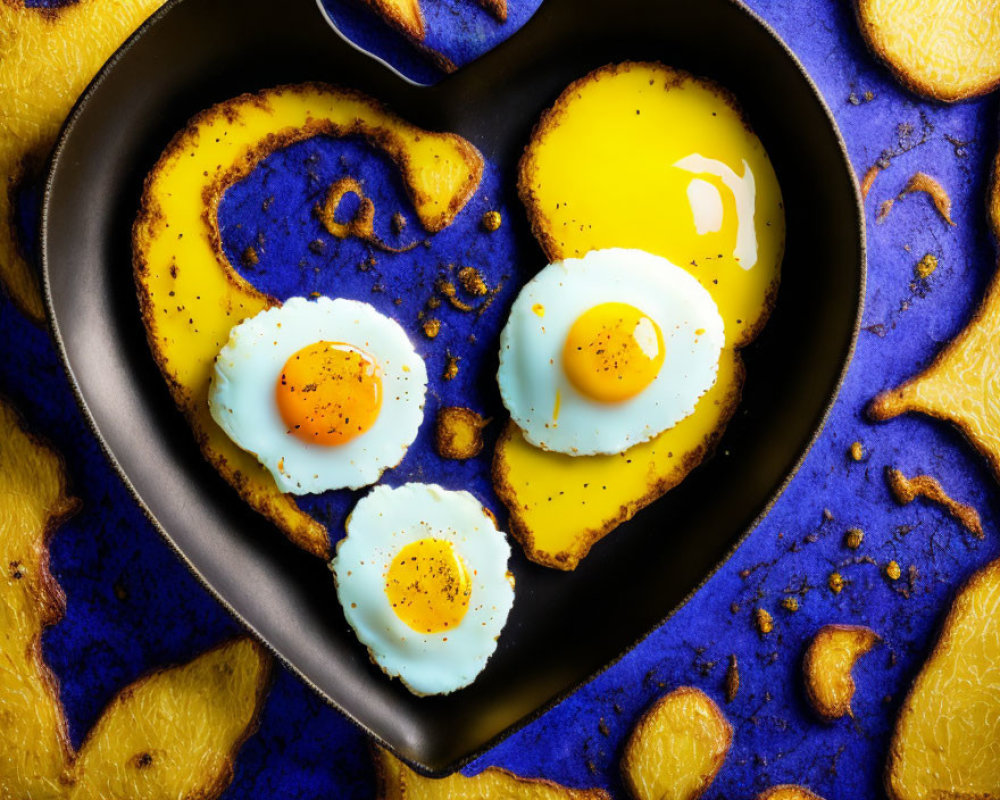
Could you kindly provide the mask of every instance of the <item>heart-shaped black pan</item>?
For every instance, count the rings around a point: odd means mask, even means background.
[[[325,22],[313,0],[171,0],[111,61],[75,108],[55,152],[45,196],[42,230],[43,267],[52,325],[81,404],[115,464],[157,527],[219,599],[318,692],[401,757],[429,774],[455,769],[612,662],[681,604],[731,552],[788,481],[823,423],[853,349],[863,296],[865,269],[863,216],[855,181],[836,126],[818,91],[780,40],[746,9],[732,0],[549,0],[521,31],[485,57],[433,87],[414,86],[341,39]],[[338,83],[369,93],[424,129],[455,131],[473,142],[507,177],[510,208],[522,215],[514,190],[516,162],[540,113],[568,83],[601,64],[628,59],[658,60],[715,79],[735,92],[771,157],[783,190],[787,214],[787,248],[777,309],[761,337],[745,352],[748,372],[744,399],[718,453],[677,488],[606,539],[573,574],[547,570],[514,556],[518,598],[496,654],[474,685],[447,697],[417,698],[376,669],[345,623],[325,563],[291,547],[269,523],[248,509],[203,459],[150,356],[137,305],[130,258],[130,233],[144,177],[170,138],[194,113],[240,93],[306,79]],[[539,248],[525,232],[520,248],[528,263],[545,263]]]

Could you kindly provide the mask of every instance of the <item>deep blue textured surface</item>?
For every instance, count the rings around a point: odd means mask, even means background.
[[[502,507],[493,493],[490,475],[492,441],[478,458],[465,461],[442,459],[433,447],[433,421],[440,406],[466,405],[489,419],[502,411],[496,384],[496,341],[514,297],[527,276],[519,274],[511,225],[507,223],[494,233],[485,232],[480,220],[486,211],[499,210],[505,220],[511,216],[502,205],[499,174],[488,165],[477,193],[449,227],[429,237],[414,214],[395,165],[363,140],[321,138],[293,145],[268,157],[253,173],[225,194],[218,214],[227,258],[249,282],[278,299],[315,293],[361,300],[401,323],[428,369],[428,394],[421,431],[399,466],[385,474],[384,482],[394,486],[411,481],[436,481],[447,487],[466,487],[500,514]],[[375,235],[396,249],[416,245],[403,253],[386,252],[353,237],[338,239],[325,230],[315,210],[325,202],[327,188],[342,177],[356,178],[375,207]],[[304,497],[300,505],[327,525],[336,540],[352,505],[368,491],[338,491]],[[457,273],[471,265],[487,286],[487,295],[477,296],[464,289]],[[356,194],[345,195],[334,218],[340,223],[351,219],[359,206]],[[441,281],[453,286],[456,301],[471,310],[454,307],[435,286]],[[446,381],[443,376],[448,356],[458,359],[458,376]],[[433,339],[424,334],[422,324],[431,320],[440,321],[440,331]],[[407,220],[401,233],[394,233],[392,217],[397,213]],[[241,256],[251,246],[259,259],[250,268]],[[487,429],[494,437],[500,426]]]
[[[493,764],[579,786],[601,785],[624,797],[616,768],[623,742],[639,714],[660,694],[682,683],[697,685],[722,702],[726,658],[737,655],[743,684],[735,701],[722,707],[736,729],[733,750],[707,798],[747,798],[775,782],[802,782],[830,800],[877,797],[892,723],[910,681],[924,659],[949,600],[965,578],[1000,553],[996,533],[1000,505],[993,479],[981,458],[950,427],[919,417],[872,426],[862,412],[872,395],[914,373],[967,322],[996,263],[983,209],[989,161],[996,149],[996,97],[949,107],[921,101],[900,89],[864,49],[846,1],[804,0],[756,0],[752,4],[793,48],[817,82],[838,119],[858,174],[881,157],[889,162],[868,196],[869,280],[864,325],[855,359],[825,431],[789,488],[741,549],[681,611],[607,672],[471,766],[470,771]],[[112,694],[145,669],[190,657],[238,628],[197,583],[153,531],[103,458],[77,410],[47,334],[27,322],[3,298],[0,302],[0,389],[64,454],[84,510],[58,533],[52,547],[53,571],[69,596],[66,619],[45,634],[44,653],[60,679],[74,739],[78,742]],[[284,671],[270,693],[260,730],[242,749],[228,798],[372,798],[374,791],[365,737]],[[819,625],[829,622],[867,623],[886,639],[857,669],[856,721],[819,724],[806,709],[798,673],[804,645]],[[882,476],[885,465],[935,474],[956,497],[979,507],[988,536],[978,542],[938,509],[919,502],[900,508],[889,496]],[[880,202],[895,195],[916,169],[932,173],[951,191],[957,228],[948,228],[920,194],[899,202],[881,225],[873,222]],[[222,213],[228,246],[235,253],[243,242],[233,224],[260,217],[250,203],[260,173],[227,197]],[[317,151],[330,176],[338,167],[329,146],[304,144],[274,158],[291,164]],[[938,255],[941,265],[929,279],[916,283],[912,268],[926,251]],[[916,571],[913,581],[888,582],[879,570],[891,558]],[[472,223],[495,189],[492,176],[453,233]],[[751,626],[756,606],[773,612],[776,631],[763,638]],[[843,533],[854,525],[865,530],[865,543],[857,553],[843,547]],[[380,225],[401,201],[396,196],[375,201]],[[848,582],[839,596],[826,589],[828,574],[837,568]],[[846,448],[859,439],[867,452],[860,464],[849,460]],[[307,174],[300,186],[281,201],[294,204],[307,198]],[[306,267],[301,286],[321,290],[327,285]],[[779,604],[787,594],[799,595],[800,611],[787,613]],[[300,205],[292,224],[315,225],[307,205]],[[475,247],[504,249],[502,241],[477,235]],[[390,304],[394,296],[389,286],[367,299]],[[404,299],[408,325],[420,300]],[[437,242],[423,254],[436,269]],[[280,295],[293,287],[271,286]]]

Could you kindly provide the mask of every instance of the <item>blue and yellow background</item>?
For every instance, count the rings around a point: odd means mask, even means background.
[[[923,100],[901,89],[865,49],[847,0],[754,0],[748,3],[791,46],[815,80],[838,121],[857,174],[878,162],[884,166],[868,197],[869,277],[863,326],[854,360],[826,428],[788,489],[731,560],[673,617],[609,670],[467,768],[470,773],[490,764],[576,786],[603,786],[624,797],[617,769],[622,746],[639,715],[657,697],[677,685],[697,685],[718,701],[735,729],[733,748],[707,798],[748,798],[774,783],[803,783],[829,800],[882,797],[881,774],[896,712],[931,646],[952,595],[966,578],[999,554],[997,486],[985,463],[952,428],[925,418],[905,418],[873,426],[863,412],[870,397],[916,373],[968,321],[997,262],[983,211],[990,163],[997,147],[997,98],[946,106]],[[49,336],[0,296],[0,390],[63,454],[83,510],[60,530],[52,543],[52,571],[68,596],[66,618],[44,634],[44,654],[58,678],[76,744],[114,694],[141,673],[163,664],[185,661],[240,629],[162,542],[106,461],[75,404]],[[286,671],[279,669],[256,734],[241,749],[227,798],[372,798],[375,790],[366,737]],[[855,717],[831,725],[817,721],[805,703],[799,672],[804,645],[819,626],[830,622],[866,624],[882,636],[885,642],[858,664]],[[986,538],[979,541],[936,507],[919,502],[899,507],[888,493],[882,472],[890,464],[909,474],[929,472],[957,499],[974,504],[983,516]],[[344,31],[420,81],[436,78],[406,44],[343,0],[325,0],[327,11]],[[459,64],[496,41],[453,14],[427,18],[436,44]],[[874,212],[919,169],[936,177],[952,195],[954,228],[947,226],[922,194],[905,198],[878,224]],[[741,688],[734,702],[724,703],[724,677],[731,653],[740,664]],[[925,253],[935,254],[940,266],[927,280],[917,280],[913,268]],[[775,631],[762,637],[752,622],[756,607],[774,615]],[[510,0],[512,31],[538,5]],[[853,526],[865,531],[863,546],[855,552],[843,546],[844,532]],[[242,213],[237,192],[221,213],[235,225]],[[881,571],[891,559],[902,565],[903,578],[890,582]],[[826,586],[833,570],[847,581],[839,595]],[[789,594],[799,598],[800,611],[788,612],[780,603]],[[865,446],[860,463],[847,455],[854,440]],[[308,146],[277,158],[308,157]],[[236,232],[228,246],[241,250]]]

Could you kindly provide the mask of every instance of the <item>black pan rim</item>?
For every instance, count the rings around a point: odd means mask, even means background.
[[[854,323],[836,380],[813,432],[801,449],[793,465],[753,521],[735,537],[732,546],[691,591],[650,628],[607,663],[549,700],[469,753],[442,767],[430,768],[406,756],[332,699],[268,642],[200,572],[147,507],[99,431],[73,372],[55,313],[51,291],[48,240],[51,194],[63,151],[90,99],[124,55],[155,25],[175,8],[188,0],[167,0],[110,57],[77,100],[64,123],[48,161],[37,234],[40,245],[40,265],[47,326],[80,411],[88,428],[97,441],[104,455],[148,521],[203,588],[282,665],[372,740],[421,774],[430,777],[443,777],[461,769],[488,752],[501,742],[533,722],[581,688],[611,668],[682,609],[729,560],[769,513],[796,475],[824,429],[838,397],[854,355],[863,317],[867,280],[867,236],[863,201],[856,176],[842,134],[823,95],[796,55],[769,24],[739,0],[724,1],[762,28],[787,56],[804,79],[823,113],[834,136],[853,191],[857,239],[856,259],[858,290]],[[324,19],[338,36],[355,49],[367,55],[418,91],[433,88],[408,79],[384,61],[350,41],[331,23],[320,2],[316,0]]]

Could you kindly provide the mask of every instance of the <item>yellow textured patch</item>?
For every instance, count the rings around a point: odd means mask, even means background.
[[[796,785],[785,784],[772,787],[759,795],[756,800],[823,800],[818,795],[803,787]]]
[[[0,797],[44,799],[60,796],[62,778],[70,760],[70,746],[56,681],[41,658],[41,630],[57,621],[63,614],[64,596],[48,571],[48,540],[57,525],[77,504],[66,494],[66,479],[61,458],[24,431],[15,412],[0,400],[0,594],[0,785]]]
[[[123,690],[103,713],[78,754],[72,750],[55,679],[41,658],[40,639],[43,628],[56,622],[63,615],[64,597],[48,570],[48,540],[58,523],[77,506],[67,494],[64,467],[58,455],[24,431],[16,414],[0,400],[0,565],[0,692],[0,798],[7,800],[171,800],[182,797],[215,798],[231,781],[233,755],[255,725],[272,661],[260,645],[245,637],[216,648],[187,665],[150,674]]]
[[[900,196],[901,198],[910,193],[919,192],[927,194],[930,198],[935,208],[945,222],[951,226],[956,226],[951,217],[951,210],[952,204],[950,196],[938,180],[923,172],[917,172],[909,180]]]
[[[844,625],[826,625],[817,632],[806,651],[803,664],[803,671],[807,696],[815,711],[826,720],[832,720],[852,714],[851,703],[856,687],[851,673],[856,661],[865,654],[879,641],[879,637],[867,627]]]
[[[390,25],[417,42],[422,41],[425,35],[425,23],[419,0],[361,0],[386,21]]]
[[[601,789],[574,789],[543,779],[522,778],[500,768],[489,768],[470,778],[457,773],[441,779],[431,779],[419,775],[386,751],[379,749],[375,753],[379,800],[465,800],[548,800],[610,800],[609,795]]]
[[[106,709],[80,749],[75,768],[75,783],[66,795],[69,800],[167,800],[216,797],[231,782],[234,754],[255,726],[270,668],[270,657],[259,644],[245,637],[214,648],[185,665],[159,671],[140,679],[118,695]]]
[[[728,348],[722,351],[716,385],[698,401],[693,414],[653,439],[616,455],[574,456],[538,449],[528,443],[514,423],[509,423],[497,443],[492,474],[496,491],[510,511],[511,531],[523,546],[527,557],[539,564],[572,571],[593,545],[622,522],[681,482],[714,445],[738,405],[745,371],[738,353]]]
[[[476,0],[479,4],[488,11],[500,22],[506,22],[507,16],[507,0]]]
[[[933,800],[937,798],[976,798],[980,800],[1000,799],[1000,560],[975,574],[956,598],[931,655],[915,681],[897,719],[886,770],[886,787],[891,800]]]
[[[635,800],[693,800],[701,796],[711,784],[726,758],[732,739],[732,729],[717,705],[697,688],[681,687],[663,697],[648,710],[632,733],[626,745],[622,761],[622,773],[625,784]]]
[[[82,0],[56,9],[26,8],[22,0],[0,0],[0,280],[17,306],[30,317],[39,322],[45,314],[35,270],[25,259],[15,231],[13,200],[21,181],[37,176],[52,149],[61,126],[77,98],[110,55],[164,0]]]
[[[1000,272],[992,279],[985,298],[966,328],[939,354],[928,368],[899,387],[879,394],[869,405],[868,414],[876,420],[890,419],[906,412],[920,412],[955,423],[973,444],[988,460],[996,476],[1000,479]],[[995,235],[1000,236],[1000,157],[995,164],[990,205],[991,221]]]
[[[387,153],[398,167],[417,215],[427,231],[436,232],[449,225],[478,187],[484,165],[480,154],[465,140],[452,134],[429,133],[404,122],[364,95],[317,84],[303,84],[240,97],[203,111],[175,136],[148,177],[139,214],[133,230],[134,265],[138,292],[151,348],[176,402],[193,428],[206,457],[255,509],[273,521],[296,544],[319,557],[330,555],[326,528],[300,510],[292,497],[281,493],[270,475],[253,456],[238,448],[210,417],[207,398],[213,362],[235,324],[279,302],[260,293],[236,273],[223,254],[217,216],[219,202],[227,188],[250,173],[263,158],[283,146],[318,135],[360,135]]]
[[[939,100],[950,102],[989,92],[1000,82],[1000,0],[857,0],[857,15],[862,33],[872,51],[886,63],[904,85],[914,91]]]

